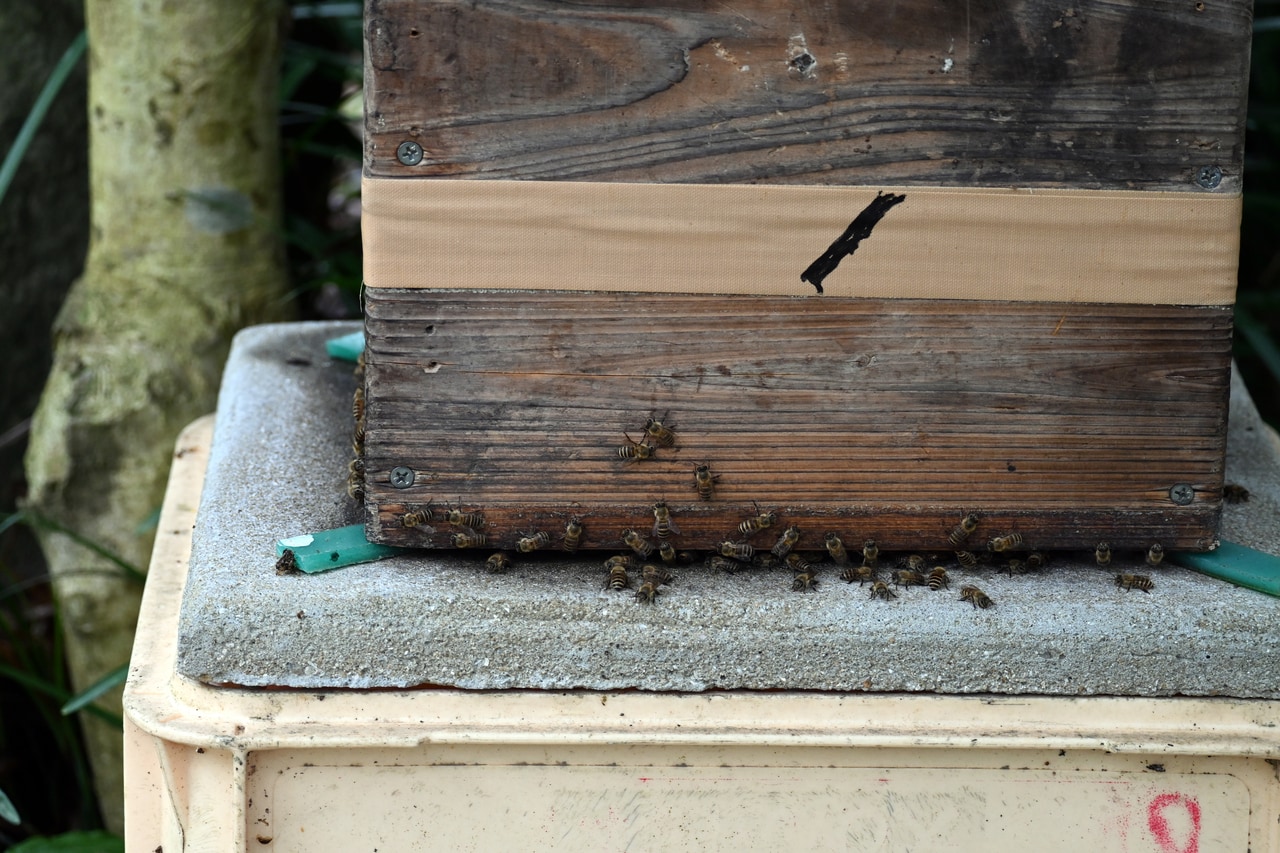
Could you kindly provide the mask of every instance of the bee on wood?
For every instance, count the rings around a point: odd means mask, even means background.
[[[879,554],[879,549],[874,539],[869,539],[864,542],[862,550],[863,562],[864,565],[875,566],[877,562]]]
[[[612,591],[619,591],[630,587],[630,580],[626,566],[622,564],[617,564],[610,568],[609,573],[605,582],[605,587]]]
[[[1223,485],[1222,497],[1224,502],[1233,504],[1247,502],[1251,496],[1250,490],[1238,484],[1228,483]]]
[[[1138,574],[1129,574],[1123,573],[1116,575],[1115,584],[1119,587],[1127,591],[1135,589],[1148,593],[1154,588],[1154,584],[1149,576]]]
[[[657,446],[669,448],[675,446],[676,438],[673,428],[674,424],[663,424],[669,413],[664,413],[661,418],[653,416],[649,417],[644,427],[647,437]]]
[[[873,599],[891,600],[897,598],[897,596],[886,582],[877,580],[872,584],[869,597]]]
[[[489,571],[495,573],[500,573],[505,572],[512,568],[513,562],[509,556],[503,552],[495,552],[486,561],[486,566]]]
[[[365,421],[365,394],[363,386],[358,386],[355,390],[353,397],[352,413],[354,421],[358,423]]]
[[[295,553],[292,549],[284,549],[282,553],[275,564],[275,571],[277,575],[285,575],[299,573],[300,571],[297,564]]]
[[[949,577],[946,569],[942,566],[936,566],[929,574],[926,579],[927,585],[931,591],[937,591],[943,588],[949,588]]]
[[[474,531],[481,530],[487,525],[483,514],[476,512],[465,512],[458,510],[447,510],[444,515],[446,521],[451,525]]]
[[[757,515],[740,523],[737,530],[744,536],[749,536],[769,528],[776,520],[776,513],[771,512],[760,513],[756,505]]]
[[[819,585],[819,581],[814,571],[807,571],[794,574],[792,584],[792,590],[799,592],[811,592]]]
[[[352,439],[352,451],[357,455],[363,455],[364,451],[365,431],[365,425],[363,421],[358,421],[353,428]]]
[[[577,516],[573,516],[567,521],[564,532],[562,536],[562,545],[565,550],[571,553],[576,552],[579,547],[584,528],[580,518]]]
[[[1013,532],[1002,536],[993,537],[988,544],[989,550],[996,553],[1001,553],[1016,548],[1022,544],[1024,540],[1020,533]]]
[[[971,552],[963,550],[957,550],[955,556],[958,564],[967,569],[975,569],[978,563],[977,557]]]
[[[924,575],[918,571],[910,569],[903,569],[894,572],[893,581],[894,585],[902,587],[917,585],[923,585],[927,582]]]
[[[834,562],[839,566],[847,566],[849,562],[848,554],[841,538],[835,532],[828,532],[824,538],[824,545],[828,553]]]
[[[403,527],[410,528],[426,525],[433,517],[429,507],[405,513],[400,520]]]
[[[659,591],[658,585],[651,581],[644,581],[637,590],[636,597],[637,601],[644,604],[653,604]]]
[[[544,547],[550,543],[551,539],[550,535],[544,531],[539,531],[531,535],[525,535],[518,539],[516,545],[517,550],[521,553],[530,553]]]
[[[798,542],[800,535],[800,531],[797,526],[791,525],[783,532],[770,550],[771,555],[780,559],[787,557]]]
[[[1146,554],[1145,560],[1147,564],[1154,567],[1159,565],[1162,561],[1164,556],[1164,551],[1163,546],[1159,543],[1155,543],[1151,545]]]
[[[656,451],[655,446],[646,442],[640,443],[631,440],[629,436],[624,433],[627,443],[617,448],[616,455],[624,461],[635,462],[654,458]]]
[[[467,548],[482,547],[487,543],[487,535],[473,532],[471,533],[457,533],[452,536],[452,542],[455,548],[463,549]]]
[[[1048,559],[1043,553],[1036,551],[1032,551],[1026,555],[1026,567],[1028,571],[1035,572],[1043,568],[1047,565]]]
[[[1095,548],[1095,560],[1098,566],[1103,567],[1108,566],[1111,561],[1111,551],[1108,543],[1104,542],[1099,542]]]
[[[670,510],[665,501],[660,500],[653,505],[652,510],[655,520],[653,527],[653,534],[660,539],[666,539],[669,535],[679,535],[679,529],[672,519]]]
[[[988,596],[975,586],[962,586],[960,592],[960,600],[969,602],[975,608],[985,609],[994,606],[994,602]]]
[[[673,579],[673,575],[663,567],[651,564],[645,564],[641,570],[642,581],[651,582],[657,585],[669,584]]]
[[[877,578],[875,567],[864,564],[859,566],[850,566],[844,569],[839,576],[849,584],[857,580],[860,586],[867,582],[874,582]]]
[[[734,542],[726,540],[719,545],[718,549],[721,556],[741,560],[749,560],[753,557],[755,550],[751,545],[745,542]]]
[[[714,485],[721,477],[712,473],[709,463],[701,463],[694,466],[694,482],[693,486],[702,501],[709,501],[713,498]]]
[[[733,574],[749,567],[747,565],[737,560],[718,554],[710,556],[708,563],[709,567],[713,570]]]
[[[668,541],[664,539],[659,542],[658,551],[661,559],[666,565],[674,564],[677,560],[678,555],[674,546]]]
[[[653,546],[639,534],[633,530],[625,530],[622,535],[622,541],[629,547],[642,559],[647,559],[653,552]]]
[[[358,456],[350,461],[348,466],[347,491],[350,498],[357,501],[364,501],[364,486],[365,466],[362,458]]]
[[[963,517],[959,524],[949,533],[948,540],[953,548],[957,548],[961,545],[976,531],[979,519],[977,515],[973,513],[969,513]]]

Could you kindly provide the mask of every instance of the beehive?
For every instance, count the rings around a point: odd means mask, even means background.
[[[825,531],[888,549],[940,548],[965,513],[980,514],[983,534],[1016,532],[1034,547],[1213,547],[1220,513],[1251,5],[1246,0],[1150,2],[832,3],[488,3],[368,0],[364,192],[366,335],[364,490],[370,540],[436,549],[471,544],[444,511],[483,513],[486,545],[507,548],[543,532],[549,548],[563,548],[567,522],[581,520],[581,548],[618,548],[623,530],[650,534],[658,501],[669,507],[679,548],[714,548],[728,540],[767,546],[779,529],[795,524],[806,548],[820,548]],[[771,513],[777,526],[753,537],[737,531],[744,520]],[[645,436],[653,419],[675,429],[670,447]],[[425,511],[431,522],[405,525],[404,516]],[[697,468],[715,479],[699,490]]]

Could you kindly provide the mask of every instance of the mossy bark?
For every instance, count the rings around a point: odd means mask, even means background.
[[[55,322],[54,365],[35,417],[26,460],[30,507],[144,568],[152,542],[145,523],[160,504],[176,433],[190,420],[215,408],[217,386],[232,334],[244,325],[281,317],[286,289],[281,242],[276,100],[282,7],[279,0],[197,3],[168,0],[88,0],[91,242],[86,265]],[[102,558],[63,535],[44,533],[42,542],[61,605],[73,682],[79,690],[129,659],[141,590]],[[108,826],[121,829],[123,810],[120,732],[91,720],[85,723],[100,799]]]

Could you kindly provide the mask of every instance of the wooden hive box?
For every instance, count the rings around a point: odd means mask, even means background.
[[[436,549],[471,544],[446,511],[483,513],[489,551],[545,531],[548,549],[561,548],[567,522],[581,519],[581,548],[618,549],[625,529],[651,535],[656,501],[668,504],[680,548],[705,549],[733,540],[767,547],[786,525],[799,527],[802,548],[821,549],[826,532],[886,549],[943,548],[961,516],[978,514],[981,534],[1020,533],[1025,547],[1213,548],[1222,498],[1251,4],[1246,0],[991,0],[987,2],[713,2],[368,0],[364,195],[366,334],[364,486],[370,540]],[[771,512],[776,526],[753,537],[736,532],[741,521]],[[673,447],[645,437],[651,417],[675,428]],[[715,478],[709,493],[696,487],[699,464]]]

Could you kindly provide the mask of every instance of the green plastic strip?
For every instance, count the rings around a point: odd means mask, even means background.
[[[276,544],[277,557],[282,556],[286,549],[293,551],[296,567],[304,573],[316,573],[382,559],[402,552],[408,549],[370,543],[366,538],[363,525],[358,524],[335,529],[281,539]]]
[[[1179,564],[1199,572],[1242,586],[1275,596],[1280,596],[1280,557],[1223,540],[1216,550],[1208,552],[1180,552],[1172,554],[1171,558]]]
[[[334,359],[352,362],[356,362],[365,348],[364,335],[362,330],[326,341],[326,349],[329,356]]]

